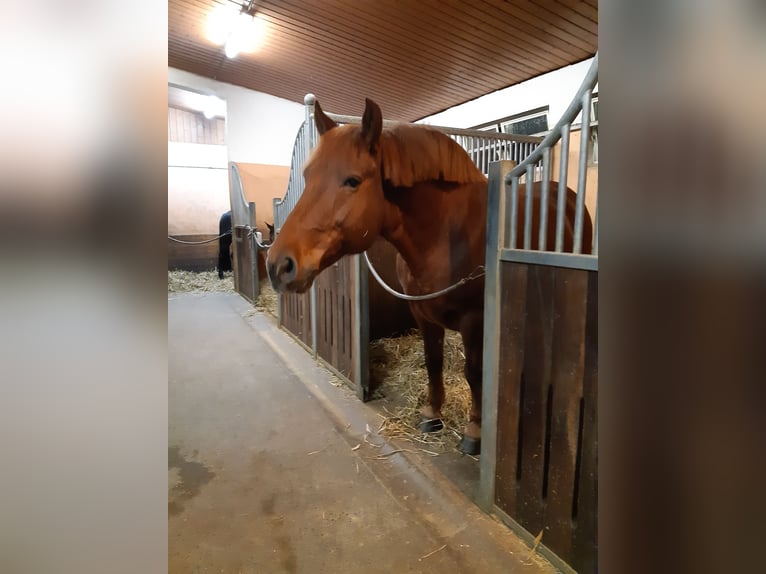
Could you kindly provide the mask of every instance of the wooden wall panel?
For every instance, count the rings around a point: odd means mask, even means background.
[[[355,284],[353,274],[353,258],[344,256],[340,261],[326,269],[318,276],[315,282],[317,291],[317,354],[326,361],[351,382],[355,384],[353,344],[352,343],[355,332],[351,309],[353,305]]]
[[[181,244],[174,241],[168,240],[168,270],[177,269],[191,271],[205,271],[217,269],[219,243],[215,241],[199,245],[193,245]],[[176,239],[193,242],[204,241],[217,237],[217,234],[213,235],[201,234],[197,235],[173,235]]]
[[[310,347],[312,343],[310,307],[310,295],[308,292],[304,294],[299,294],[289,293],[280,295],[282,308],[282,319],[281,326],[297,337],[301,342]]]
[[[501,264],[502,295],[501,300],[497,449],[495,504],[534,536],[543,531],[542,543],[578,571],[592,571],[596,560],[597,472],[597,272],[505,262]]]

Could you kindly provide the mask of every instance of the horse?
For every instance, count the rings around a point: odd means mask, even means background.
[[[222,214],[219,220],[219,237],[218,270],[219,279],[223,279],[225,271],[232,271],[232,257],[231,253],[232,247],[232,238],[231,211],[229,210]]]
[[[410,308],[422,335],[428,380],[428,393],[421,411],[420,431],[433,432],[443,428],[441,409],[445,396],[442,376],[444,329],[460,331],[465,353],[464,374],[471,391],[471,409],[458,448],[468,454],[480,453],[481,426],[484,293],[483,266],[485,262],[488,180],[456,142],[441,131],[424,125],[398,124],[382,130],[382,112],[376,103],[367,98],[361,125],[336,125],[316,101],[314,111],[319,140],[304,168],[305,189],[268,252],[268,273],[275,291],[306,292],[319,273],[345,255],[365,252],[381,236],[397,249],[396,273],[406,295],[431,294],[465,279],[464,283],[446,294],[424,301],[410,301]],[[564,250],[572,252],[576,193],[567,188],[564,242]],[[557,182],[550,182],[546,250],[555,245]],[[533,237],[539,237],[541,183],[535,182],[533,196]],[[526,185],[521,185],[518,196],[518,245],[523,242]],[[593,225],[586,210],[583,231],[583,252],[590,252]]]

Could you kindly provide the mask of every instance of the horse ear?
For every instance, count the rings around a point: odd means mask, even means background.
[[[323,111],[317,99],[314,104],[314,116],[315,122],[319,135],[322,135],[331,129],[337,127],[337,123],[328,117]]]
[[[362,136],[371,154],[376,154],[382,130],[382,114],[379,106],[373,101],[366,97],[365,102],[366,105],[362,121]]]

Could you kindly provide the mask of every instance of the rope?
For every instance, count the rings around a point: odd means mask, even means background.
[[[183,244],[192,245],[196,245],[210,243],[216,241],[222,237],[232,234],[230,230],[214,238],[207,240],[194,242],[181,240],[168,235],[168,239],[175,242]]]
[[[463,278],[456,283],[439,291],[433,293],[422,295],[409,295],[399,292],[388,286],[378,274],[371,262],[365,250],[364,256],[370,271],[379,284],[389,293],[394,296],[401,299],[411,301],[420,301],[433,299],[450,292],[456,289],[469,281],[479,278],[485,275],[485,269],[483,265],[479,266],[467,276]],[[479,272],[476,276],[473,274]]]

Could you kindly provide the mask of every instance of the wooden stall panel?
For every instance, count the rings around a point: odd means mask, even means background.
[[[256,287],[253,275],[253,258],[257,256],[253,251],[253,246],[247,230],[240,228],[233,228],[234,256],[233,260],[234,268],[234,273],[236,277],[235,285],[238,292],[247,299],[253,303],[257,297]]]
[[[310,303],[310,295],[308,292],[304,294],[296,294],[292,293],[280,295],[282,308],[281,325],[295,336],[306,345],[310,347],[312,343]]]
[[[581,572],[595,572],[597,568],[597,543],[598,537],[597,518],[598,484],[598,415],[597,411],[598,355],[598,273],[589,273],[585,333],[585,356],[579,439],[575,492],[575,506],[573,510],[574,532],[572,554],[574,563],[579,564]]]
[[[351,382],[355,383],[353,344],[354,331],[353,314],[354,280],[352,257],[343,257],[342,259],[322,272],[315,281],[316,286],[317,322],[317,354]]]
[[[515,263],[503,263],[500,268],[503,291],[501,300],[497,454],[495,504],[534,536],[543,531],[542,543],[577,570],[592,572],[596,557],[597,472],[596,468],[597,364],[597,272]]]

